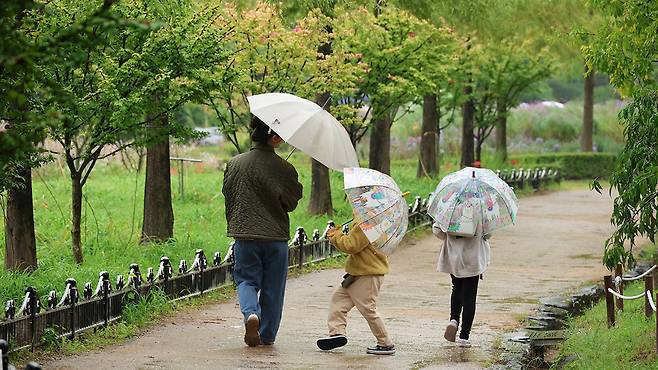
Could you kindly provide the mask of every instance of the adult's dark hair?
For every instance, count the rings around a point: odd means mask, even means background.
[[[257,116],[253,116],[250,124],[251,138],[252,141],[257,143],[266,144],[268,140],[277,134],[272,130],[261,120]]]

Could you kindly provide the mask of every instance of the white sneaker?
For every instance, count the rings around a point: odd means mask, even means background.
[[[449,341],[451,342],[455,342],[457,330],[458,330],[458,323],[457,321],[453,319],[454,320],[450,320],[450,322],[447,326],[444,333],[444,338]]]
[[[467,348],[471,347],[471,342],[467,339],[458,338],[456,342],[459,347]]]

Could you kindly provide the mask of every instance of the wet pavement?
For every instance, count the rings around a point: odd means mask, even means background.
[[[372,356],[365,353],[366,347],[374,344],[374,338],[356,310],[350,313],[348,321],[348,344],[341,349],[323,353],[315,347],[315,340],[326,333],[326,316],[330,295],[340,281],[342,270],[328,270],[310,273],[288,281],[283,322],[275,345],[249,348],[243,344],[243,323],[237,302],[210,305],[198,310],[179,314],[123,344],[84,354],[58,359],[44,365],[46,369],[368,369],[474,369],[491,365],[501,344],[504,333],[520,326],[520,320],[536,306],[540,298],[575,289],[584,281],[599,279],[605,273],[600,261],[604,241],[611,231],[609,219],[612,206],[610,198],[585,190],[574,190],[535,196],[521,199],[517,225],[498,232],[492,239],[492,262],[480,283],[476,316],[471,338],[474,347],[460,348],[443,340],[443,331],[449,316],[450,279],[448,275],[436,272],[436,261],[440,242],[431,235],[406,241],[390,259],[391,273],[386,277],[379,301],[379,310],[396,345],[397,353],[393,356]]]

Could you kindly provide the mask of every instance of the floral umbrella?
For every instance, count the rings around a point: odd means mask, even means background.
[[[388,255],[392,253],[403,237],[408,227],[408,207],[398,186],[391,177],[377,171],[370,169],[354,167],[344,169],[344,185],[347,196],[353,208],[354,218],[359,225],[370,242],[380,251]]]
[[[443,230],[457,235],[474,236],[480,228],[483,235],[489,234],[495,230],[515,222],[518,209],[518,201],[511,187],[489,169],[467,167],[443,178],[430,198],[428,205],[428,213]]]

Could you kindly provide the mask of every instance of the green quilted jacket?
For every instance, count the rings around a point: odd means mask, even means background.
[[[222,192],[224,193],[228,236],[236,239],[286,241],[290,239],[290,225],[288,213],[294,210],[302,196],[302,186],[298,181],[298,175],[294,167],[275,153],[273,148],[267,145],[257,144],[250,151],[236,156],[228,162],[225,172]]]

